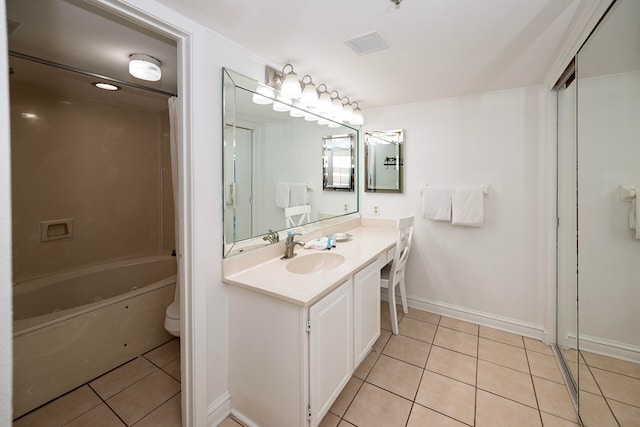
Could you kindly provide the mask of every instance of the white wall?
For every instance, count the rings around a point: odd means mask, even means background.
[[[640,313],[636,305],[640,298],[640,241],[634,238],[635,232],[628,227],[629,203],[621,203],[618,198],[618,186],[622,184],[640,186],[640,169],[638,165],[640,154],[638,110],[640,112],[640,71],[578,80],[578,175],[579,186],[578,201],[579,253],[578,257],[580,348],[587,350],[595,350],[640,361],[640,335],[638,329]]]
[[[411,213],[416,215],[414,244],[407,267],[407,289],[412,305],[542,338],[545,327],[546,296],[545,215],[546,186],[545,175],[547,124],[546,108],[548,92],[541,88],[533,87],[397,106],[367,111],[365,130],[405,129],[404,166],[405,189],[403,194],[379,194],[365,193],[363,197],[363,216],[374,216],[374,207],[379,207],[380,217],[394,217]],[[482,228],[461,227],[422,218],[420,189],[423,184],[440,185],[462,185],[491,184],[489,196],[485,198],[485,222]]]

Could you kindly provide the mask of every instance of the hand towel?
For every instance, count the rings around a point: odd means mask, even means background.
[[[451,220],[451,207],[452,187],[435,186],[427,186],[423,188],[423,217],[426,218],[436,220],[443,220],[447,221]]]
[[[629,229],[635,230],[635,238],[640,240],[640,227],[638,227],[638,223],[640,223],[640,200],[638,192],[638,187],[633,188],[635,192],[635,196],[630,202],[629,225]]]
[[[290,197],[290,189],[291,185],[287,183],[277,183],[275,193],[275,202],[277,207],[283,209],[289,207]]]
[[[307,204],[307,184],[293,183],[295,184],[291,184],[290,191],[290,205],[291,207],[304,205]]]
[[[452,225],[458,225],[482,227],[484,219],[484,195],[482,186],[462,187],[454,187],[452,191]]]

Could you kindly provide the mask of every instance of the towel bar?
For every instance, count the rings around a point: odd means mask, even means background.
[[[631,185],[620,185],[619,188],[619,201],[622,202],[631,202],[636,195],[636,191],[635,186]]]
[[[483,193],[485,196],[489,196],[490,184],[485,184],[487,185],[482,185]],[[420,190],[420,196],[424,195],[423,194],[423,189],[429,185],[427,184],[423,184]]]

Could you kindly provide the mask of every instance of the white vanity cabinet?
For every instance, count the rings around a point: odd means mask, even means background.
[[[381,269],[385,263],[381,260],[376,260],[354,275],[354,345],[355,366],[357,367],[367,355],[380,334],[380,277]]]
[[[379,276],[381,263],[375,259],[313,304],[306,307],[238,286],[229,286],[229,387],[234,415],[248,425],[285,427],[318,426],[352,375],[355,369],[368,352],[379,335],[380,321]]]

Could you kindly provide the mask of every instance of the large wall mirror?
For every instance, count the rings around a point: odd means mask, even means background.
[[[281,232],[289,228],[304,226],[304,232],[325,226],[328,220],[335,222],[358,215],[357,163],[352,161],[346,166],[347,156],[357,160],[359,130],[277,100],[279,95],[275,90],[229,69],[223,69],[223,100],[224,138],[223,155],[224,257],[264,246],[270,242],[262,239],[270,230]],[[332,147],[338,155],[332,161],[332,188],[351,191],[325,191],[327,141],[333,141]],[[290,219],[285,216],[290,211],[303,212]],[[308,208],[293,210],[288,208],[303,206]]]
[[[640,426],[640,311],[637,306],[640,299],[640,210],[636,208],[640,191],[640,120],[640,0],[617,0],[576,55],[575,80],[569,79],[558,91],[558,318],[557,341],[577,389],[579,414],[585,427]],[[635,189],[635,196],[624,188]],[[635,230],[631,226],[631,219],[636,221]]]
[[[371,192],[403,193],[403,154],[404,134],[403,130],[392,130],[388,131],[369,131],[365,132],[365,175],[366,179],[365,192]]]

